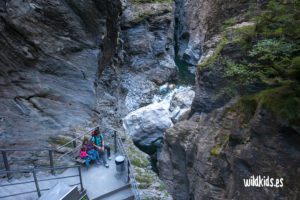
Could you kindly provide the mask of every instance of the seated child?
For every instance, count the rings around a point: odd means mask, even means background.
[[[90,165],[91,158],[89,156],[86,151],[87,150],[86,147],[82,147],[81,150],[80,154],[80,158],[85,160],[85,163],[88,168]]]
[[[96,160],[96,164],[100,164],[100,159],[98,151],[94,149],[94,147],[92,143],[90,143],[92,142],[87,139],[89,138],[84,138],[82,146],[83,147],[87,148],[86,149],[87,154],[94,160]]]

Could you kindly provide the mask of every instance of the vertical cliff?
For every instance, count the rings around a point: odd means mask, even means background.
[[[178,54],[180,58],[186,61],[191,64],[196,65],[200,58],[203,50],[203,43],[211,38],[218,30],[218,28],[222,22],[222,20],[230,17],[237,13],[246,12],[247,8],[248,7],[244,5],[250,1],[234,0],[235,1],[205,0],[195,1],[175,0],[175,24],[176,28],[175,35],[178,42]]]
[[[98,60],[103,67],[113,57],[116,44],[118,24],[114,23],[121,12],[121,5],[120,1],[91,0],[82,2],[70,0],[40,1],[2,1],[0,3],[0,75],[0,110],[1,116],[0,127],[1,147],[15,145],[28,146],[32,145],[32,138],[36,139],[39,145],[46,145],[48,137],[59,132],[69,132],[71,127],[84,126],[91,123],[95,117],[95,92],[94,83],[98,69]],[[103,51],[98,47],[103,46]]]
[[[159,157],[159,168],[160,176],[165,182],[174,199],[297,199],[299,192],[298,174],[300,161],[299,136],[300,103],[299,88],[299,28],[299,3],[292,1],[269,0],[271,1],[218,1],[177,1],[177,4],[182,5],[198,23],[198,27],[188,31],[193,22],[186,20],[178,23],[180,27],[177,34],[180,42],[181,54],[187,61],[192,58],[185,49],[196,49],[192,45],[188,48],[192,36],[197,38],[195,44],[197,48],[202,50],[202,56],[200,60],[194,59],[198,64],[196,79],[196,93],[192,108],[194,114],[189,120],[180,122],[173,127],[166,131],[163,149]],[[273,182],[272,186],[256,187],[244,187],[244,179],[249,179],[252,175],[264,178],[282,178],[283,182],[282,187]],[[186,30],[184,37],[180,38],[181,30]],[[184,16],[184,9],[179,11],[179,16]]]

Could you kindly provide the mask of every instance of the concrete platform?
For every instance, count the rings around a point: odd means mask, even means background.
[[[83,182],[84,186],[87,191],[88,197],[91,199],[93,199],[111,191],[126,185],[126,174],[121,174],[117,173],[114,158],[116,157],[112,156],[112,160],[107,162],[111,165],[107,168],[106,168],[102,165],[98,166],[94,164],[93,166],[88,169],[84,168],[82,172]]]
[[[82,177],[83,185],[87,192],[87,194],[90,199],[94,199],[102,195],[126,185],[126,173],[121,174],[116,171],[115,161],[114,160],[115,156],[112,156],[112,160],[108,162],[111,167],[107,168],[103,165],[92,164],[90,168],[82,167]],[[1,196],[23,192],[33,191],[36,190],[34,183],[28,183],[12,186],[8,186],[0,187],[0,192]],[[70,185],[80,182],[78,177],[72,177],[70,178],[60,179],[45,181],[39,181],[39,185],[40,189],[52,188],[60,182]],[[39,180],[57,177],[57,178],[66,176],[70,176],[78,174],[78,170],[74,168],[71,168],[58,175],[49,175],[37,174],[38,180]],[[4,199],[8,200],[33,200],[38,199],[37,193],[29,193],[31,194],[17,196]],[[23,177],[19,179],[13,179],[9,181],[2,179],[0,181],[0,185],[4,185],[4,184],[30,181],[34,180],[32,176],[28,177]],[[42,195],[46,193],[45,190]]]

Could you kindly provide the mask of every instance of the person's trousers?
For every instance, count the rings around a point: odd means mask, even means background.
[[[90,150],[87,152],[89,156],[90,156],[94,159],[91,160],[93,160],[97,159],[95,160],[100,161],[100,159],[98,151],[97,151],[93,149],[91,150]]]
[[[90,161],[92,160],[88,157],[86,157],[84,158],[86,166],[89,167],[90,165]]]
[[[98,148],[98,151],[100,159],[102,159],[103,163],[106,164],[107,162],[105,154],[105,150],[99,150]]]
[[[104,148],[107,152],[107,157],[109,158],[111,156],[111,152],[109,151],[111,151],[109,146],[108,145],[104,145]]]

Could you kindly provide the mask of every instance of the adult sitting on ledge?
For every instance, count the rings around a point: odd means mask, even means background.
[[[106,167],[108,168],[109,166],[106,160],[105,153],[105,147],[103,138],[103,134],[102,136],[98,127],[97,127],[91,139],[93,143],[93,145],[95,148],[99,153],[99,154],[103,161],[105,166]]]

